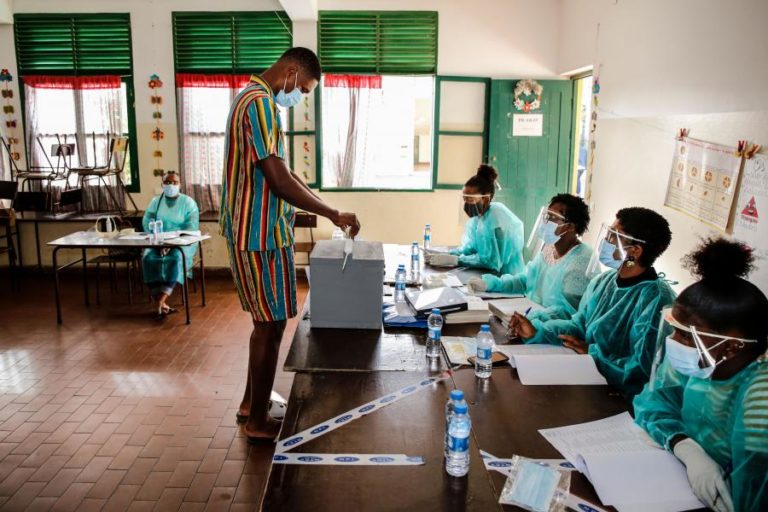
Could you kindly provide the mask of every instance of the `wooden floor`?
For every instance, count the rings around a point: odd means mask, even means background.
[[[208,307],[201,308],[199,294],[191,293],[192,325],[185,326],[183,312],[159,321],[152,318],[148,301],[142,296],[129,306],[125,289],[114,295],[102,281],[102,306],[84,307],[81,284],[76,274],[63,277],[63,326],[56,326],[51,277],[24,277],[21,292],[9,293],[8,274],[0,276],[0,495],[0,509],[16,511],[29,510],[252,510],[260,498],[273,449],[271,445],[250,447],[233,419],[243,391],[247,360],[247,343],[251,328],[250,316],[242,311],[230,278],[208,278]],[[288,397],[293,375],[278,372],[275,389]],[[282,346],[280,368],[296,325],[296,318],[288,326]],[[304,283],[300,292],[300,304],[307,295]]]

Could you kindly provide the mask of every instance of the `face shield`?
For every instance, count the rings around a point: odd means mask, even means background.
[[[561,227],[569,223],[565,217],[559,213],[549,209],[546,207],[542,207],[530,233],[527,245],[529,251],[532,259],[541,251],[544,246],[553,245],[558,242],[563,233],[559,232]]]
[[[479,216],[485,213],[492,198],[491,194],[462,194],[460,203],[459,204],[459,221],[462,226],[468,218]]]
[[[619,270],[624,263],[627,256],[626,249],[641,244],[646,243],[646,241],[626,234],[614,229],[603,223],[597,238],[597,248],[593,253],[589,266],[587,268],[587,276],[593,277],[601,273],[607,268],[611,268]]]
[[[742,349],[748,344],[759,342],[755,339],[747,339],[702,331],[691,325],[677,321],[672,314],[672,308],[665,308],[662,313],[660,332],[667,336],[660,341],[652,370],[652,381],[657,372],[657,368],[665,358],[671,367],[681,374],[702,379],[709,379],[718,365],[727,360],[724,354],[718,358],[719,347],[729,342],[737,343],[737,348]]]

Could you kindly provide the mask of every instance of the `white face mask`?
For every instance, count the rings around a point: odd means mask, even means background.
[[[178,196],[180,191],[179,185],[173,184],[164,184],[162,188],[163,188],[163,193],[166,197],[170,198],[174,198]]]
[[[699,364],[702,359],[697,348],[687,346],[673,339],[671,335],[666,338],[666,358],[675,370],[684,375],[704,379],[709,379],[713,373],[717,365],[717,363],[702,369]],[[724,340],[716,345],[718,345],[727,340]]]

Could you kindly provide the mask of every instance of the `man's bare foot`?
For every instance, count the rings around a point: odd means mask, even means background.
[[[249,441],[274,440],[278,435],[282,426],[282,422],[270,417],[268,417],[266,421],[257,427],[253,427],[251,421],[244,426],[243,430],[245,434],[249,439]]]

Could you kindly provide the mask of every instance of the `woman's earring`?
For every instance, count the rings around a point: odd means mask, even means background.
[[[631,268],[635,266],[635,260],[634,256],[627,256],[627,258],[625,260],[625,266],[629,268]]]

